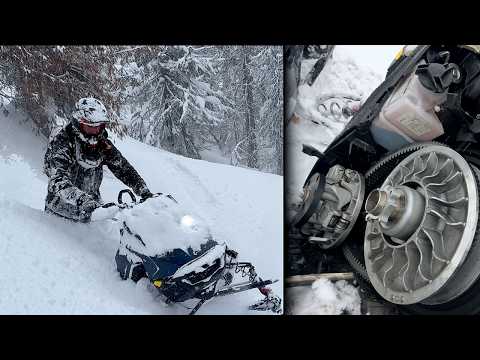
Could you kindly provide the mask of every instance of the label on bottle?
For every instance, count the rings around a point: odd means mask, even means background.
[[[427,123],[423,121],[420,119],[416,118],[410,114],[403,114],[398,120],[400,124],[409,130],[417,136],[422,136],[428,133],[433,130],[431,126]]]

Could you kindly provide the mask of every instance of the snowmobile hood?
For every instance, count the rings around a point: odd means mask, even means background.
[[[173,276],[175,278],[184,276],[192,272],[202,272],[206,268],[214,264],[217,259],[220,259],[223,267],[224,255],[226,251],[226,244],[217,244],[204,253],[202,255],[187,263],[178,269]]]
[[[167,196],[161,195],[161,196],[150,198],[142,203],[137,204],[131,208],[127,208],[123,210],[117,209],[107,217],[118,219],[121,226],[125,223],[131,232],[139,235],[142,241],[140,241],[134,236],[127,236],[127,234],[120,240],[123,242],[128,241],[128,246],[133,250],[144,255],[152,257],[161,255],[173,249],[181,249],[188,253],[189,249],[195,251],[199,251],[202,245],[212,238],[209,229],[200,217],[169,198]],[[98,219],[102,217],[101,213],[102,208],[94,212],[92,219]]]

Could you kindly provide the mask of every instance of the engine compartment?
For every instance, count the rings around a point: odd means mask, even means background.
[[[458,312],[480,311],[480,292],[476,291],[480,266],[480,254],[476,253],[478,208],[478,168],[480,161],[480,150],[478,144],[480,133],[480,54],[478,45],[424,45],[403,54],[391,64],[384,82],[378,87],[324,152],[312,151],[305,147],[304,152],[318,158],[305,182],[303,202],[289,229],[290,238],[302,239],[305,249],[318,255],[308,257],[320,263],[337,248],[341,247],[348,263],[387,301],[408,306],[421,312],[437,311]],[[357,258],[355,265],[345,254],[345,249]],[[449,257],[438,255],[449,246]],[[350,180],[341,178],[345,173],[350,174]]]

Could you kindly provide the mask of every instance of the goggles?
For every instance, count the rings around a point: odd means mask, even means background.
[[[92,125],[91,123],[87,123],[86,120],[82,119],[79,122],[79,127],[81,132],[86,135],[91,136],[96,136],[103,132],[105,129],[106,124],[105,123],[101,123],[97,125]]]

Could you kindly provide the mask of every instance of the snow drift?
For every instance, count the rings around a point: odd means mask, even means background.
[[[28,121],[20,121],[25,116],[10,109],[10,115],[0,114],[0,250],[2,257],[0,264],[0,314],[185,314],[189,311],[180,305],[165,306],[140,284],[121,280],[115,268],[114,256],[119,243],[118,228],[99,221],[88,224],[74,223],[43,212],[48,180],[42,169],[46,142],[36,135]],[[186,158],[143,144],[128,137],[122,140],[112,139],[119,149],[145,180],[151,191],[172,194],[178,202],[208,226],[214,239],[223,242],[239,252],[239,261],[252,261],[261,277],[283,279],[283,233],[282,177],[250,170]],[[211,301],[201,308],[199,314],[265,314],[248,311],[247,307],[262,297],[256,289]],[[105,167],[104,178],[100,191],[105,202],[115,201],[119,190],[126,188]],[[282,281],[271,286],[277,294],[282,295]]]
[[[143,203],[139,203],[130,208],[120,209],[116,207],[100,208],[94,211],[91,218],[92,222],[101,224],[106,227],[110,226],[122,228],[121,224],[126,223],[131,231],[140,235],[145,246],[137,240],[127,243],[132,250],[148,256],[160,256],[173,249],[177,248],[187,252],[190,247],[194,252],[200,250],[202,245],[210,238],[209,230],[200,219],[198,215],[194,214],[188,209],[165,196],[158,196],[149,199]]]

